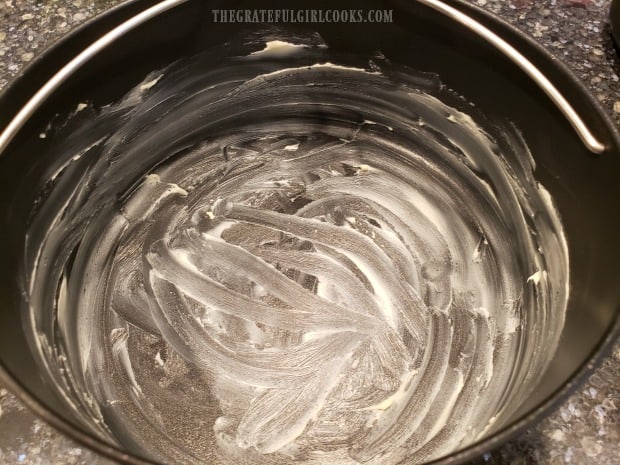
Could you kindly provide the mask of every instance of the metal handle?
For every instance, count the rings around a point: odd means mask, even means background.
[[[454,8],[438,0],[416,0],[435,10],[440,12],[464,26],[481,37],[501,51],[538,84],[565,116],[587,148],[596,155],[604,152],[606,148],[592,133],[567,100],[540,70],[516,49],[496,34],[470,17]],[[188,0],[164,0],[133,17],[105,34],[85,49],[62,68],[43,86],[30,99],[11,121],[4,131],[0,135],[0,154],[4,151],[20,129],[49,96],[61,85],[63,81],[107,46],[131,30],[159,14],[187,1]]]
[[[469,29],[495,47],[505,55],[531,78],[545,93],[565,116],[588,150],[596,154],[601,154],[606,150],[606,146],[595,137],[569,102],[542,72],[530,61],[515,48],[495,33],[466,14],[438,0],[416,0],[419,2],[443,14]]]

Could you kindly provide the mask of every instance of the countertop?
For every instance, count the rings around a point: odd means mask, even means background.
[[[617,343],[612,353],[579,391],[567,400],[548,418],[508,444],[487,453],[471,464],[479,465],[547,465],[576,464],[619,465],[620,459],[620,343]],[[608,15],[611,0],[471,0],[476,4],[497,14],[532,36],[558,57],[566,62],[587,85],[620,126],[620,60],[614,50],[610,35]],[[0,0],[0,90],[44,48],[82,22],[119,2],[112,0]],[[112,465],[109,460],[99,457],[51,428],[32,414],[12,395],[0,385],[0,464],[59,464]]]

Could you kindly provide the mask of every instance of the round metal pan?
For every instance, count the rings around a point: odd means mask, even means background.
[[[545,378],[508,427],[470,446],[431,463],[444,465],[464,463],[503,443],[542,418],[578,387],[610,348],[620,333],[620,291],[618,280],[620,214],[615,205],[620,195],[620,133],[580,81],[560,62],[519,31],[481,9],[458,0],[424,0],[342,1],[328,8],[393,8],[394,24],[311,25],[335,50],[365,52],[380,49],[393,61],[438,74],[447,85],[475,102],[484,112],[513,122],[520,130],[537,162],[536,176],[550,190],[564,221],[571,257],[571,296],[562,340]],[[24,301],[15,277],[20,268],[31,198],[14,198],[15,187],[28,176],[36,179],[41,140],[37,137],[39,129],[59,114],[68,113],[75,102],[86,100],[98,107],[117,100],[153,70],[209,47],[233,39],[248,27],[241,24],[214,24],[212,9],[291,8],[287,1],[169,1],[136,0],[120,5],[80,27],[36,59],[0,97],[0,183],[4,192],[0,199],[1,230],[0,255],[0,378],[25,404],[52,425],[93,450],[125,464],[152,464],[84,431],[56,394],[45,386],[21,328]],[[294,8],[317,8],[316,2],[299,1]]]

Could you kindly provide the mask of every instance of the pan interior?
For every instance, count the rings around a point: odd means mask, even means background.
[[[43,188],[30,220],[27,249],[30,339],[50,380],[80,420],[99,435],[139,453],[166,462],[264,463],[397,463],[406,458],[421,463],[455,451],[504,426],[535,387],[552,358],[562,330],[568,294],[568,254],[559,216],[547,191],[533,176],[534,161],[517,128],[506,122],[491,122],[459,95],[446,89],[438,76],[395,65],[380,57],[341,56],[313,36],[248,41],[222,58],[206,52],[152,73],[119,101],[101,109],[81,102],[51,141]]]

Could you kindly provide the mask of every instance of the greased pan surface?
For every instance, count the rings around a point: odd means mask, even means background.
[[[517,418],[561,388],[569,391],[568,377],[596,351],[604,337],[612,338],[613,326],[617,320],[618,296],[614,288],[613,264],[619,255],[612,236],[618,221],[609,205],[617,195],[613,181],[617,173],[617,135],[588,95],[554,62],[544,62],[544,54],[523,39],[477,10],[455,3],[461,9],[486,22],[537,64],[570,101],[592,131],[609,148],[602,156],[591,155],[562,115],[531,80],[490,47],[442,16],[421,5],[413,5],[410,10],[396,8],[396,26],[377,26],[361,33],[360,29],[324,26],[318,33],[331,49],[343,55],[374,56],[379,49],[393,65],[401,65],[438,76],[443,84],[476,105],[486,117],[485,124],[492,128],[496,121],[509,121],[518,129],[536,162],[535,178],[549,191],[561,218],[568,244],[571,284],[563,335],[546,377],[536,389],[529,403],[513,414]],[[226,42],[231,36],[236,40],[249,32],[226,25],[209,25],[210,9],[201,10],[200,5],[187,4],[154,19],[146,36],[135,35],[113,45],[65,83],[56,97],[47,102],[29,125],[25,127],[5,153],[3,174],[7,175],[5,186],[14,186],[21,173],[28,172],[32,180],[42,177],[46,168],[36,157],[44,151],[46,140],[38,138],[40,129],[56,113],[65,114],[82,101],[92,102],[93,108],[117,101],[152,72],[184,56],[191,56],[213,43]],[[17,199],[7,196],[10,212],[3,216],[12,226],[4,245],[13,254],[14,265],[3,270],[9,276],[13,275],[25,234],[26,220],[37,186],[30,190],[21,186],[14,191],[23,194]],[[19,351],[24,360],[6,356],[9,352],[3,348],[3,363],[13,375],[53,408],[53,393],[32,379],[36,372],[28,350]],[[13,313],[4,311],[7,346],[28,348],[22,335],[8,329],[21,327],[16,287],[11,287],[3,296],[14,296]],[[526,422],[527,418],[521,422],[508,421],[504,428],[477,448],[447,457],[453,462],[483,450]],[[144,37],[158,37],[166,46],[153,50]],[[2,97],[8,101],[12,90],[26,87],[27,74]],[[307,31],[294,30],[297,37],[307,37]],[[200,19],[192,29],[188,18]],[[121,8],[107,18],[123,14]],[[185,28],[175,27],[175,21],[184,24]],[[5,279],[9,287],[15,279]],[[576,333],[580,343],[575,345]]]

